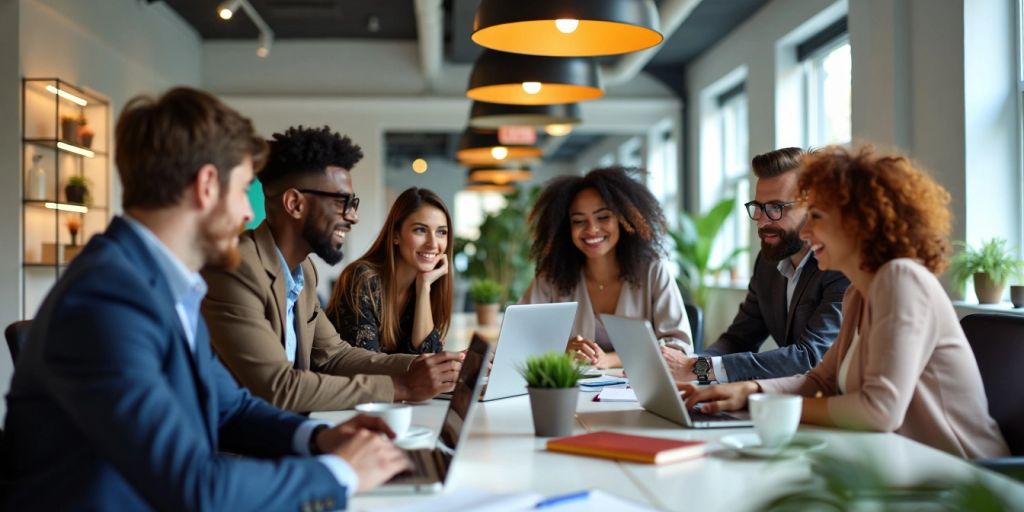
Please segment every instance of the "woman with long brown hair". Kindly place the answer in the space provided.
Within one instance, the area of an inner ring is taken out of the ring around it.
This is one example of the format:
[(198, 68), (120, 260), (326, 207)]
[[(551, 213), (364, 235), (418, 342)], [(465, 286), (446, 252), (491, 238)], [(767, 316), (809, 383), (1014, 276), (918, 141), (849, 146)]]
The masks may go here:
[(376, 240), (365, 254), (345, 268), (335, 286), (326, 313), (343, 339), (357, 347), (385, 353), (429, 353), (441, 351), (451, 318), (453, 279), (449, 267), (454, 247), (451, 216), (443, 200), (434, 192), (421, 188), (410, 188), (403, 192), (395, 201)]

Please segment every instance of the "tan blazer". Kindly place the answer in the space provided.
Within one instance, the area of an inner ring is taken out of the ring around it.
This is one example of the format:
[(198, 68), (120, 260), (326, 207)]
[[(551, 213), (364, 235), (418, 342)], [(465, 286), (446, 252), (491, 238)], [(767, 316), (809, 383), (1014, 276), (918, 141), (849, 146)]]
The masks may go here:
[(385, 355), (353, 347), (342, 340), (321, 309), (316, 292), (318, 275), (309, 258), (301, 263), (306, 283), (295, 305), (297, 351), (294, 365), (286, 358), (284, 350), (284, 333), (286, 298), (284, 270), (269, 226), (265, 223), (240, 235), (241, 266), (233, 272), (205, 268), (202, 274), (210, 288), (202, 305), (202, 312), (209, 327), (212, 345), (220, 358), (242, 386), (279, 407), (298, 412), (344, 409), (366, 401), (393, 401), (394, 389), (390, 375), (405, 374), (415, 355)]
[[(649, 320), (659, 340), (689, 354), (693, 353), (691, 329), (680, 292), (666, 265), (661, 260), (652, 262), (639, 285), (623, 282), (614, 315)], [(597, 342), (605, 351), (613, 348), (602, 323), (596, 314), (587, 289), (585, 278), (581, 269), (578, 284), (570, 295), (560, 294), (554, 284), (545, 279), (535, 278), (521, 300), (519, 304), (538, 304), (577, 301), (579, 306), (571, 335), (577, 334)]]
[[(827, 396), (828, 413), (838, 427), (897, 433), (944, 451), (967, 458), (1005, 456), (1009, 451), (996, 423), (988, 414), (987, 400), (976, 362), (951, 303), (936, 277), (922, 265), (911, 259), (895, 259), (879, 268), (866, 299), (852, 286), (847, 291), (843, 305), (843, 323), (837, 339), (818, 366), (803, 375), (778, 379), (757, 381), (766, 392), (790, 392), (812, 397), (819, 391)], [(860, 341), (853, 354), (845, 384), (847, 393), (841, 395), (837, 383), (840, 364), (850, 348), (855, 328), (863, 318)]]

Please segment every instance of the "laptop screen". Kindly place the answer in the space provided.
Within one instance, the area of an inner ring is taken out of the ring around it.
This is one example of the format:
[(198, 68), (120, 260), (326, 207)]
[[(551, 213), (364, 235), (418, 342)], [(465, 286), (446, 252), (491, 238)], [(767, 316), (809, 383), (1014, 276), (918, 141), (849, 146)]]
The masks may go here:
[(461, 438), (472, 405), (479, 393), (483, 374), (489, 358), (490, 346), (483, 338), (474, 333), (470, 346), (466, 352), (459, 375), (454, 388), (452, 398), (441, 427), (441, 431), (438, 441), (438, 447), (446, 459), (450, 459), (454, 454), (457, 445)]

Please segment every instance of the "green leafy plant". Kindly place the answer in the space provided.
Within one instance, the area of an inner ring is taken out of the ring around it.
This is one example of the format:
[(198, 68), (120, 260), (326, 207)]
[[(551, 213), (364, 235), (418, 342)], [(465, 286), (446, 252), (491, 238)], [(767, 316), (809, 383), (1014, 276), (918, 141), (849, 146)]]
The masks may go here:
[(1008, 247), (1006, 240), (998, 237), (983, 242), (979, 249), (973, 248), (963, 242), (954, 243), (963, 249), (952, 259), (949, 271), (952, 278), (958, 289), (962, 290), (965, 283), (977, 273), (987, 274), (994, 283), (1006, 283), (1008, 279), (1019, 277), (1024, 267), (1024, 261), (1016, 257), (1015, 252)]
[(528, 357), (525, 365), (518, 370), (526, 380), (529, 387), (536, 388), (558, 389), (563, 388), (573, 388), (582, 377), (586, 370), (573, 360), (571, 355), (560, 352), (548, 352), (540, 355)]
[(489, 304), (494, 304), (499, 303), (502, 295), (503, 289), (500, 283), (490, 279), (479, 279), (474, 281), (470, 288), (469, 292), (475, 303), (480, 305)]
[[(79, 175), (70, 175), (65, 182), (65, 193), (68, 197), (69, 201), (78, 202), (85, 204), (91, 204), (91, 196), (90, 191), (91, 183), (85, 176)], [(81, 195), (80, 201), (76, 196), (78, 192), (74, 191), (79, 191)]]
[(479, 228), (480, 234), (476, 241), (460, 238), (456, 240), (455, 252), (465, 257), (468, 264), (462, 273), (465, 277), (476, 280), (483, 279), (490, 279), (500, 284), (503, 295), (501, 302), (514, 302), (524, 293), (533, 276), (533, 265), (529, 257), (530, 235), (526, 220), (530, 208), (541, 190), (539, 185), (527, 191), (521, 190), (507, 196), (507, 205), (501, 210), (487, 215)]
[(726, 221), (736, 208), (736, 198), (728, 198), (719, 202), (703, 215), (695, 217), (684, 212), (680, 214), (679, 228), (668, 233), (673, 242), (675, 259), (680, 268), (679, 285), (688, 296), (690, 301), (702, 307), (706, 304), (707, 288), (705, 284), (706, 276), (733, 267), (737, 258), (748, 248), (737, 248), (716, 266), (712, 266), (710, 261), (714, 243)]
[(826, 455), (815, 456), (809, 478), (766, 504), (761, 510), (776, 512), (814, 510), (875, 510), (879, 511), (900, 510), (997, 511), (1008, 510), (1007, 505), (987, 486), (978, 478), (959, 481), (924, 481), (911, 485), (903, 485), (895, 488), (888, 484), (882, 469), (885, 465), (877, 462), (845, 459)]

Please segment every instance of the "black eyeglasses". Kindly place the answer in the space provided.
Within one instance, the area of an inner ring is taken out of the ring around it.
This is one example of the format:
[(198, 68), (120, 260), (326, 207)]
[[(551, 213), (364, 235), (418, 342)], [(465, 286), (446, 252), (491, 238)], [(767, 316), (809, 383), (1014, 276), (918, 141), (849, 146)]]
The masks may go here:
[(784, 213), (785, 208), (790, 207), (800, 201), (780, 202), (771, 202), (764, 204), (755, 201), (751, 201), (744, 204), (748, 214), (752, 220), (757, 220), (757, 215), (758, 211), (762, 212), (769, 220), (777, 221), (781, 219)]
[(295, 189), (300, 193), (332, 198), (340, 202), (340, 210), (342, 217), (351, 211), (358, 211), (360, 199), (355, 194), (332, 192), (310, 189)]

